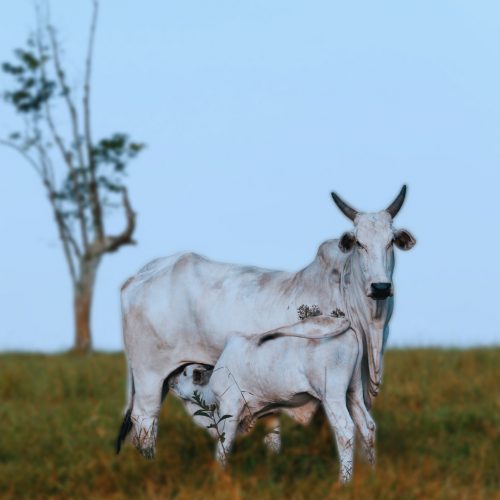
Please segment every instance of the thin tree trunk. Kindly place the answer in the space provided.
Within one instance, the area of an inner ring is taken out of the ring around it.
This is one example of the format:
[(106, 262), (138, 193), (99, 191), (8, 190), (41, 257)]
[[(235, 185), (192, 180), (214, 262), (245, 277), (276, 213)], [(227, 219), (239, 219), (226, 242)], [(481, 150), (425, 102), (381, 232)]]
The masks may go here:
[(95, 280), (99, 259), (94, 259), (90, 260), (82, 259), (80, 263), (80, 275), (74, 289), (74, 309), (75, 331), (75, 337), (73, 351), (84, 354), (90, 352), (92, 348), (91, 319), (91, 308), (92, 304)]

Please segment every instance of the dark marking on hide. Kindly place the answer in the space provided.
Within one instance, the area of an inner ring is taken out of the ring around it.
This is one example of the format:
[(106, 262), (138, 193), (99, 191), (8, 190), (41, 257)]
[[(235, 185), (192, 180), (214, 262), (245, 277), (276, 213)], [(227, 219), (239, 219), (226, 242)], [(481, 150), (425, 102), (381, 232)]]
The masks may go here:
[(282, 333), (278, 332), (274, 333), (271, 333), (260, 338), (257, 345), (260, 346), (264, 343), (268, 341), (276, 339), (284, 336)]
[(167, 395), (169, 391), (169, 377), (165, 378), (162, 385), (161, 398), (161, 402), (162, 404)]
[(273, 413), (283, 408), (293, 408), (300, 407), (309, 402), (315, 399), (313, 396), (306, 392), (301, 392), (293, 395), (290, 399), (285, 401), (273, 402), (266, 405), (253, 416), (256, 418), (261, 418), (270, 413)]

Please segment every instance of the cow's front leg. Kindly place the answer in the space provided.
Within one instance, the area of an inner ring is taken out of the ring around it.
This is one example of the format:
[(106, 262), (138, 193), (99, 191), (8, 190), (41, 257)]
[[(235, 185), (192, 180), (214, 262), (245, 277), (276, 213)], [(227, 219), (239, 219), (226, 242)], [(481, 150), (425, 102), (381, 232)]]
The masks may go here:
[(354, 434), (355, 428), (346, 406), (345, 399), (329, 399), (323, 402), (324, 409), (330, 425), (334, 433), (336, 440), (340, 463), (340, 483), (347, 483), (352, 479), (354, 448)]
[(267, 432), (264, 438), (264, 443), (270, 452), (276, 454), (280, 452), (281, 447), (281, 443), (280, 422), (279, 416), (273, 415), (266, 418), (264, 422), (265, 427)]

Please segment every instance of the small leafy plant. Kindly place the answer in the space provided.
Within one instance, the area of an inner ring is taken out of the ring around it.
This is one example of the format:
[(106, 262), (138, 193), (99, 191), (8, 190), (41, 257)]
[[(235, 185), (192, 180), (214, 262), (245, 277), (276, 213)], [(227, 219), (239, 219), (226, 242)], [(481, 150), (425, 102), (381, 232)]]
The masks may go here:
[(193, 416), (202, 416), (209, 419), (210, 423), (205, 427), (208, 429), (215, 429), (217, 439), (220, 443), (224, 453), (226, 460), (228, 451), (227, 451), (224, 445), (225, 439), (225, 432), (221, 432), (219, 428), (219, 423), (233, 416), (228, 414), (220, 416), (217, 404), (208, 404), (203, 398), (199, 391), (194, 391), (192, 398), (193, 403), (200, 408), (200, 409), (195, 412)]
[(337, 308), (333, 310), (332, 311), (330, 314), (331, 317), (337, 317), (335, 318), (345, 317), (345, 313), (341, 310), (338, 308)]
[(318, 306), (316, 305), (312, 305), (310, 306), (303, 304), (302, 305), (298, 307), (297, 311), (299, 319), (302, 320), (306, 319), (307, 317), (320, 316), (322, 313)]

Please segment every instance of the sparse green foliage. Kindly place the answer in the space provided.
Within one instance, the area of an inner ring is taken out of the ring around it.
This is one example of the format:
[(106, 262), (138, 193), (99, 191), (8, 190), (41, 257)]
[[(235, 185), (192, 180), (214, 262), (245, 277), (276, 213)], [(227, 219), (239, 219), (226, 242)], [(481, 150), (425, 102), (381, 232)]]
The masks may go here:
[(42, 106), (53, 97), (56, 87), (56, 82), (47, 78), (41, 68), (47, 63), (49, 59), (45, 52), (46, 48), (45, 46), (39, 55), (35, 54), (33, 47), (33, 40), (29, 39), (27, 43), (27, 48), (23, 49), (19, 48), (14, 51), (15, 63), (4, 62), (2, 65), (2, 70), (13, 77), (16, 87), (12, 90), (4, 92), (4, 99), (9, 103), (13, 105), (17, 112), (29, 115), (34, 114), (38, 114), (37, 118), (41, 119)]
[(233, 416), (228, 414), (220, 416), (217, 405), (213, 404), (210, 405), (206, 403), (199, 391), (195, 391), (192, 397), (193, 403), (200, 408), (200, 409), (195, 412), (193, 416), (202, 416), (209, 419), (210, 423), (205, 427), (208, 429), (214, 429), (218, 440), (221, 444), (225, 454), (227, 455), (226, 449), (224, 448), (225, 436), (225, 432), (221, 431), (218, 425), (225, 420)]
[(361, 499), (497, 499), (500, 486), (498, 468), (500, 461), (500, 418), (498, 394), (500, 375), (500, 348), (465, 351), (437, 349), (433, 350), (389, 351), (385, 354), (384, 385), (375, 403), (374, 416), (377, 423), (377, 466), (375, 471), (357, 459), (353, 483), (343, 489), (335, 483), (339, 463), (326, 419), (319, 413), (306, 428), (282, 416), (283, 451), (278, 455), (269, 455), (262, 441), (267, 430), (258, 424), (250, 437), (237, 440), (229, 474), (214, 467), (212, 441), (203, 430), (194, 425), (178, 398), (169, 395), (161, 411), (156, 459), (147, 461), (129, 444), (116, 456), (113, 446), (125, 403), (124, 381), (126, 369), (122, 354), (96, 354), (83, 358), (67, 355), (0, 355), (0, 420), (3, 430), (0, 441), (0, 497), (4, 500), (26, 498), (112, 498), (247, 499), (310, 498)]

